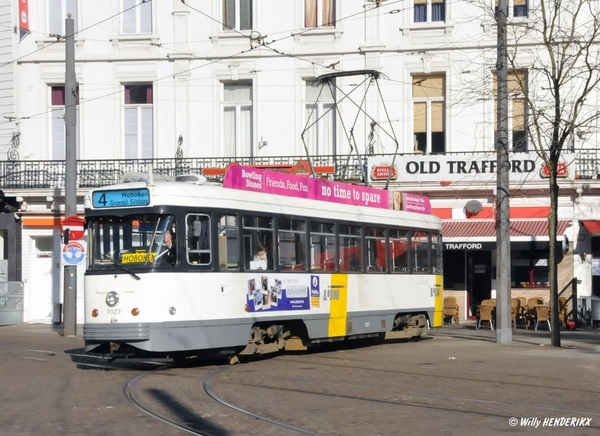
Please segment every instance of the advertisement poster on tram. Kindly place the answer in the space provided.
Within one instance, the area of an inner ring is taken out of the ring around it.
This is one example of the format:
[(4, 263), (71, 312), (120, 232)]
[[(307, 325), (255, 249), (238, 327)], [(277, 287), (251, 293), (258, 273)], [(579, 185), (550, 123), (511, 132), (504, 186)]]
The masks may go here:
[(319, 278), (315, 276), (311, 277), (306, 276), (300, 277), (286, 277), (282, 279), (271, 275), (262, 274), (260, 275), (251, 275), (247, 282), (248, 283), (247, 302), (250, 312), (271, 311), (310, 310), (311, 306), (316, 307), (320, 306), (320, 296), (321, 292), (319, 283)]

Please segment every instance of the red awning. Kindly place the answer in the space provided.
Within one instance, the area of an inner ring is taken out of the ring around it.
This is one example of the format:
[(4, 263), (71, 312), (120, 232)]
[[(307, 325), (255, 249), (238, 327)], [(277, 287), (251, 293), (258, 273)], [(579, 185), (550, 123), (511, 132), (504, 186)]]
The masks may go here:
[(600, 221), (594, 220), (585, 220), (581, 222), (586, 229), (591, 235), (600, 235)]
[[(444, 238), (467, 238), (496, 237), (496, 230), (494, 220), (471, 220), (453, 221), (443, 221), (442, 234)], [(537, 220), (530, 219), (528, 220), (514, 220), (510, 221), (510, 231), (511, 237), (548, 237), (548, 220), (543, 219)], [(567, 220), (559, 220), (557, 227), (557, 235), (561, 237), (571, 222)], [(599, 232), (600, 234), (600, 224), (597, 224)], [(593, 223), (600, 223), (595, 221)]]

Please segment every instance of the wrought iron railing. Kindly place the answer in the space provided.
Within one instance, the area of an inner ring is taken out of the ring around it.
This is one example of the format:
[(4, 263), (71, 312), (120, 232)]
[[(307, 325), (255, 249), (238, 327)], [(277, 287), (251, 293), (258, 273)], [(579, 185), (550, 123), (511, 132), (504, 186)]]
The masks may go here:
[[(124, 176), (129, 173), (147, 173), (151, 166), (153, 173), (168, 177), (187, 174), (203, 174), (206, 169), (225, 169), (233, 162), (245, 165), (259, 165), (264, 167), (290, 165), (307, 160), (305, 156), (274, 156), (270, 157), (236, 158), (185, 158), (181, 157), (145, 159), (83, 160), (77, 161), (77, 188), (90, 188), (104, 186), (121, 182)], [(62, 189), (65, 185), (65, 161), (40, 161), (22, 160), (20, 161), (0, 161), (0, 189)], [(330, 166), (335, 170), (326, 176), (332, 179), (344, 179), (361, 180), (366, 163), (366, 156), (317, 156), (310, 159), (314, 166)], [(576, 177), (580, 179), (600, 179), (600, 149), (583, 149), (576, 152)], [(474, 153), (447, 153), (450, 155), (475, 154)], [(388, 157), (391, 163), (392, 153), (378, 156)]]

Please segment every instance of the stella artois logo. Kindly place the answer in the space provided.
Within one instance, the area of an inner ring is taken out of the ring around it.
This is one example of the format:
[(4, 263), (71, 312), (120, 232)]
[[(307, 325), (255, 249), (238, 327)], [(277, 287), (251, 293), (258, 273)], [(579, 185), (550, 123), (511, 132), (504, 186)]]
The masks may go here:
[[(371, 180), (386, 180), (390, 177), (390, 180), (395, 180), (399, 177), (395, 166), (393, 167), (384, 164), (382, 165), (376, 165), (372, 167), (371, 174)], [(390, 168), (392, 168), (391, 177), (390, 176)]]
[[(567, 178), (568, 176), (568, 167), (566, 163), (562, 162), (558, 162), (556, 165), (556, 172), (557, 178)], [(540, 171), (540, 177), (545, 178), (549, 178), (550, 176), (550, 172), (548, 167), (545, 163)]]

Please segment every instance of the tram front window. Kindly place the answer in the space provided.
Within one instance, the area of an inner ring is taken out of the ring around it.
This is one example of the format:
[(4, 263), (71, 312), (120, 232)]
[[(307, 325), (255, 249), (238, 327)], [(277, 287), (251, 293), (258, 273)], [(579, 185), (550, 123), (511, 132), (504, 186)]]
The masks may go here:
[[(113, 270), (122, 267), (135, 270), (171, 267), (176, 263), (177, 243), (176, 223), (174, 216), (161, 214), (134, 214), (121, 217), (112, 216), (92, 217), (88, 218), (89, 242), (89, 270)], [(172, 237), (172, 243), (165, 237), (169, 232)]]

